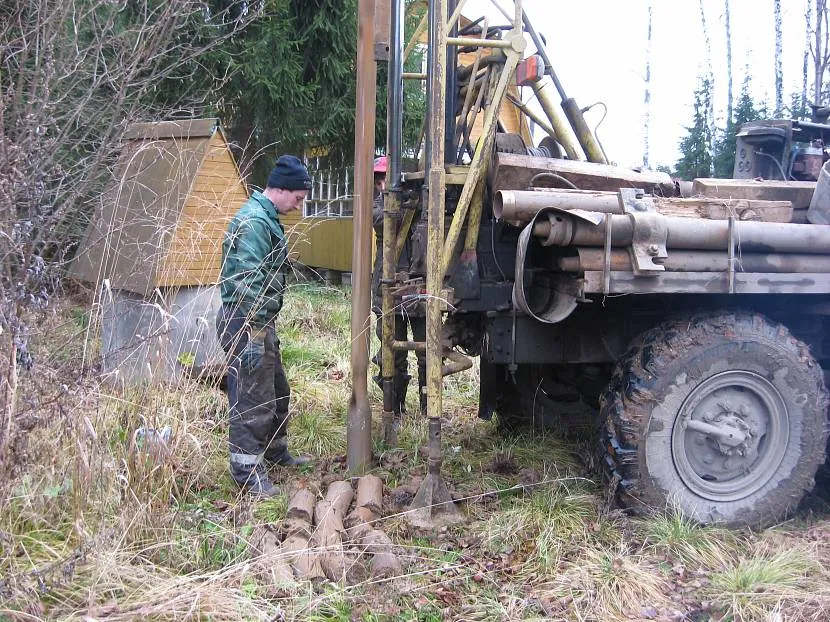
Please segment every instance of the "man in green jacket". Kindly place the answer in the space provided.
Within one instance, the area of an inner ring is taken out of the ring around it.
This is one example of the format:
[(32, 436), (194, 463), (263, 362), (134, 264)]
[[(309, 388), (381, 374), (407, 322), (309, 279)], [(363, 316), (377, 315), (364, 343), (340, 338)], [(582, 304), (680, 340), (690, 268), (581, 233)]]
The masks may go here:
[(233, 479), (244, 489), (255, 495), (270, 497), (280, 493), (267, 474), (266, 466), (273, 464), (295, 466), (309, 462), (306, 458), (292, 456), (287, 447), (286, 431), (290, 390), (283, 368), (274, 323), (282, 306), (287, 256), (285, 233), (278, 217), (301, 207), (312, 184), (307, 169), (297, 157), (285, 154), (279, 158), (262, 193), (256, 190), (231, 221), (224, 237), (220, 286), (222, 304), (216, 323), (220, 343), (228, 358), (229, 437), (230, 469)]

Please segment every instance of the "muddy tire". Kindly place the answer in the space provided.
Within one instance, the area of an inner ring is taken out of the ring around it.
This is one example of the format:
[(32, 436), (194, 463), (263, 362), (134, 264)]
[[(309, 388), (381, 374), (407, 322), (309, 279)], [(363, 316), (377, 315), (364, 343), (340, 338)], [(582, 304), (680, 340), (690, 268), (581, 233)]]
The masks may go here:
[(514, 432), (530, 428), (551, 431), (565, 437), (583, 437), (595, 434), (599, 415), (597, 404), (599, 394), (608, 377), (608, 371), (596, 366), (520, 365), (515, 374), (515, 386), (501, 401), (498, 408), (500, 425), (505, 431)]
[(786, 328), (757, 314), (742, 312), (720, 312), (692, 316), (663, 324), (642, 334), (618, 363), (608, 387), (600, 399), (606, 465), (620, 502), (635, 510), (663, 509), (670, 505), (702, 523), (760, 526), (776, 522), (793, 510), (813, 483), (817, 469), (824, 462), (827, 433), (827, 394), (821, 369), (805, 344), (792, 336)]

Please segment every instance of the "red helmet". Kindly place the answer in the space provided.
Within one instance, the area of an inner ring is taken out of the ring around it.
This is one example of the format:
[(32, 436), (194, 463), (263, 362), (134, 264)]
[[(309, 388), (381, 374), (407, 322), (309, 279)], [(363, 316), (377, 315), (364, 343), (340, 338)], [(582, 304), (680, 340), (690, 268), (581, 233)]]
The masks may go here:
[(374, 159), (373, 170), (374, 173), (387, 173), (387, 156), (381, 156)]

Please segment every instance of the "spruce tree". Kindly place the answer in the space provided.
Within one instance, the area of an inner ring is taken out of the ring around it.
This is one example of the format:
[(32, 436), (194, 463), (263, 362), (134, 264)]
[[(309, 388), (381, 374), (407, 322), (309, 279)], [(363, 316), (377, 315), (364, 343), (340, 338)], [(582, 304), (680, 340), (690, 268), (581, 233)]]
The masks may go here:
[(710, 148), (712, 141), (711, 121), (710, 119), (711, 85), (708, 78), (701, 75), (699, 85), (695, 92), (693, 124), (686, 128), (687, 132), (686, 136), (681, 139), (679, 146), (682, 155), (675, 165), (677, 175), (684, 179), (692, 179), (698, 177), (711, 177), (713, 170), (713, 163)]

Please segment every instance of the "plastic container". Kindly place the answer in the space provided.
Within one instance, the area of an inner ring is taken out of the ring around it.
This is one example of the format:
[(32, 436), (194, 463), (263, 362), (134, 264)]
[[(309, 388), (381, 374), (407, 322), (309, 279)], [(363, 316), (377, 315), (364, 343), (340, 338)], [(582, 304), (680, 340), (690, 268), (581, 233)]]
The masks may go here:
[(830, 160), (822, 166), (814, 192), (807, 213), (807, 218), (810, 223), (825, 225), (830, 225), (830, 167)]

